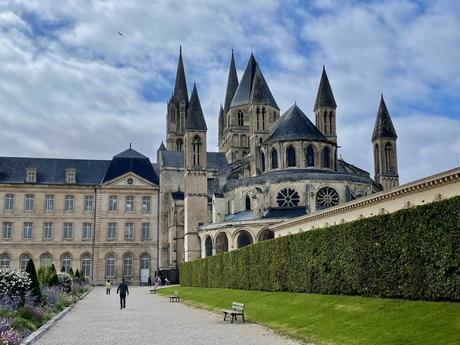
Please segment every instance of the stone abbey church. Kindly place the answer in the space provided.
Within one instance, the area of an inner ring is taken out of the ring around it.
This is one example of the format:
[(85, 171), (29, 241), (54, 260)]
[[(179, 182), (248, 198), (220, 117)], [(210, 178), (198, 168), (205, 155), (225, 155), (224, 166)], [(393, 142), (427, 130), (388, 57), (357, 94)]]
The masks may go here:
[(207, 125), (195, 84), (189, 97), (183, 58), (180, 52), (173, 94), (167, 105), (165, 146), (163, 142), (156, 153), (157, 163), (152, 163), (148, 157), (130, 148), (107, 160), (0, 157), (0, 211), (1, 217), (0, 266), (25, 267), (31, 257), (38, 266), (54, 265), (67, 271), (79, 269), (93, 282), (100, 283), (107, 279), (118, 280), (124, 277), (134, 283), (145, 282), (148, 276), (158, 273), (176, 281), (179, 263), (226, 252), (275, 237), (270, 226), (293, 218), (335, 206), (383, 190), (399, 186), (396, 147), (397, 135), (382, 96), (371, 138), (375, 166), (374, 178), (367, 172), (337, 157), (338, 140), (336, 128), (337, 105), (324, 66), (320, 79), (315, 103), (313, 107), (315, 123), (295, 104), (282, 113), (255, 57), (251, 53), (242, 77), (238, 78), (233, 53), (231, 57), (224, 101), (219, 111), (218, 130), (219, 152), (207, 152)]

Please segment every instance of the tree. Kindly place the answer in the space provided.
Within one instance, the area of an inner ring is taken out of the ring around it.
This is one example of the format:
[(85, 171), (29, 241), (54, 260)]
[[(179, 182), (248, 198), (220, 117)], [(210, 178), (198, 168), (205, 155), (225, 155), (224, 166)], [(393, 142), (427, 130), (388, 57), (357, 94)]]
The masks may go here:
[(33, 296), (37, 297), (37, 302), (42, 300), (42, 296), (40, 286), (37, 275), (33, 259), (29, 259), (26, 269), (27, 274), (28, 273), (32, 283), (30, 287)]
[(74, 272), (72, 268), (70, 268), (68, 273), (70, 274), (73, 279), (74, 276)]

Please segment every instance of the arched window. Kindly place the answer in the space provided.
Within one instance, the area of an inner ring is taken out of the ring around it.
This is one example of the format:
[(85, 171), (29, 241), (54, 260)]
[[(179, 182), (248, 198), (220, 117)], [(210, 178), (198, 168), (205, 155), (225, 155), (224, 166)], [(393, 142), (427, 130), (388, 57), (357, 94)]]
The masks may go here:
[(223, 232), (221, 232), (217, 235), (216, 240), (216, 254), (222, 253), (224, 252), (228, 252), (228, 240), (226, 234)]
[(260, 111), (259, 107), (257, 107), (256, 112), (256, 127), (258, 131), (260, 127)]
[(243, 126), (244, 124), (244, 118), (243, 113), (240, 109), (240, 111), (238, 111), (237, 120), (238, 118), (238, 126)]
[(0, 257), (0, 268), (3, 267), (8, 267), (10, 266), (10, 262), (11, 260), (9, 255), (7, 254), (2, 254)]
[(133, 258), (131, 254), (125, 254), (123, 258), (123, 277), (132, 277), (133, 273)]
[(322, 152), (323, 169), (324, 168), (330, 168), (330, 152), (329, 147), (325, 147)]
[(140, 258), (140, 269), (149, 269), (150, 267), (150, 256), (147, 254), (142, 254)]
[(375, 144), (374, 149), (374, 157), (375, 173), (376, 175), (381, 173), (380, 169), (380, 165), (379, 150), (378, 144)]
[(330, 111), (329, 116), (329, 133), (332, 134), (333, 132), (333, 113), (334, 112)]
[(72, 259), (70, 255), (71, 254), (64, 254), (61, 258), (61, 267), (65, 270), (63, 271), (69, 273), (71, 266), (72, 268)]
[(290, 167), (295, 167), (296, 165), (296, 154), (295, 149), (293, 146), (289, 146), (286, 151), (286, 158), (287, 166)]
[(276, 200), (279, 207), (297, 207), (299, 204), (300, 198), (298, 193), (295, 189), (289, 188), (285, 188), (281, 190), (280, 190), (277, 196)]
[(30, 260), (30, 256), (26, 254), (24, 254), (20, 256), (20, 268), (25, 271), (27, 267), (27, 265)]
[(328, 122), (328, 118), (327, 111), (324, 111), (323, 120), (324, 118), (324, 124), (325, 134), (328, 134), (328, 126), (329, 128)]
[(81, 272), (85, 277), (89, 277), (91, 274), (91, 259), (90, 255), (86, 254), (82, 256), (81, 261)]
[(306, 155), (306, 159), (307, 167), (314, 167), (315, 164), (314, 159), (314, 150), (312, 145), (309, 145), (307, 148)]
[(209, 257), (212, 256), (212, 240), (210, 236), (207, 236), (205, 240), (205, 257)]
[(251, 200), (248, 194), (245, 198), (245, 209), (246, 211), (250, 211), (251, 209)]
[(242, 134), (240, 138), (240, 146), (244, 146), (243, 147), (247, 146), (247, 136), (243, 134)]
[(237, 134), (233, 134), (232, 138), (232, 142), (233, 146), (238, 146), (239, 144), (239, 138)]
[(115, 262), (116, 264), (115, 256), (113, 255), (108, 255), (106, 258), (106, 276), (109, 277), (115, 277)]
[(278, 154), (276, 149), (272, 149), (271, 154), (271, 168), (273, 169), (277, 169), (278, 167)]
[(274, 237), (274, 233), (273, 231), (269, 229), (265, 229), (259, 234), (258, 239), (259, 242), (271, 239), (275, 238)]
[(384, 148), (385, 152), (385, 171), (392, 171), (392, 161), (393, 149), (391, 144), (390, 143), (386, 143)]
[(177, 139), (177, 151), (183, 151), (183, 143), (182, 139)]
[(40, 258), (40, 264), (41, 266), (47, 268), (45, 267), (50, 267), (52, 263), (52, 259), (51, 255), (47, 254), (43, 254)]
[(243, 230), (239, 232), (237, 239), (237, 248), (241, 248), (249, 245), (253, 243), (253, 241), (252, 237), (248, 231)]
[(265, 172), (265, 155), (262, 151), (261, 156), (261, 168), (262, 172)]
[(328, 187), (322, 187), (316, 194), (316, 207), (318, 210), (327, 208), (335, 206), (339, 204), (339, 197), (338, 193), (335, 189)]
[(266, 111), (264, 106), (262, 109), (262, 130), (265, 130), (265, 113)]
[(171, 123), (175, 123), (176, 121), (176, 116), (177, 112), (175, 107), (173, 105), (171, 108), (170, 115), (170, 119)]
[(200, 165), (200, 148), (201, 142), (200, 144), (200, 139), (197, 135), (193, 140), (193, 165), (198, 166), (196, 165)]

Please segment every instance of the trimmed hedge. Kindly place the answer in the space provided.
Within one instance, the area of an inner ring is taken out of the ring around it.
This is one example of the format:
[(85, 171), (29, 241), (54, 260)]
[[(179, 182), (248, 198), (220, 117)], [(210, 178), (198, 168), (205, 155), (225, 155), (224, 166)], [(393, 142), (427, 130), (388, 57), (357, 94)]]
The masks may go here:
[(180, 283), (185, 286), (211, 287), (254, 290), (356, 295), (431, 300), (460, 300), (460, 196), (449, 199), (403, 210), (390, 214), (372, 217), (322, 229), (313, 230), (258, 243), (241, 249), (195, 261), (182, 263), (180, 267)]

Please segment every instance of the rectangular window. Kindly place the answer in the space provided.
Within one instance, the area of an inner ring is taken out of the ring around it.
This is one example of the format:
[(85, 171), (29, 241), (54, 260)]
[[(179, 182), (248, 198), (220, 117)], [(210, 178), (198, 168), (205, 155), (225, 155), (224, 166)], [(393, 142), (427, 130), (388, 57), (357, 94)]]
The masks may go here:
[(48, 212), (53, 211), (54, 209), (54, 195), (46, 195), (45, 198), (45, 211)]
[(124, 239), (127, 240), (133, 240), (134, 238), (134, 224), (132, 223), (125, 223), (125, 234)]
[(151, 197), (149, 196), (143, 196), (142, 208), (142, 212), (145, 213), (150, 213), (151, 211)]
[(23, 225), (23, 238), (26, 239), (32, 239), (32, 222), (25, 222)]
[(4, 222), (3, 225), (3, 239), (7, 240), (12, 238), (12, 236), (13, 226), (11, 222)]
[(93, 205), (93, 196), (89, 195), (86, 195), (84, 198), (84, 211), (88, 212), (92, 211)]
[(65, 197), (65, 201), (64, 210), (67, 211), (73, 211), (74, 209), (74, 196), (72, 195), (66, 195)]
[(71, 223), (64, 223), (63, 232), (63, 239), (66, 240), (71, 240), (73, 237), (73, 224)]
[(109, 277), (114, 277), (115, 275), (115, 257), (110, 255), (106, 259), (106, 276)]
[(70, 184), (74, 184), (76, 181), (76, 172), (74, 171), (66, 171), (66, 183)]
[(34, 170), (27, 170), (26, 175), (26, 182), (31, 183), (35, 183), (36, 181), (36, 171)]
[(6, 211), (10, 211), (14, 210), (14, 194), (6, 194), (5, 197), (5, 201), (4, 208)]
[(108, 223), (107, 234), (107, 239), (110, 240), (116, 240), (116, 237), (117, 223)]
[(109, 196), (109, 211), (116, 211), (117, 209), (117, 200), (118, 200), (117, 196), (115, 196), (111, 195), (113, 196)]
[(82, 236), (83, 240), (90, 240), (92, 237), (92, 223), (84, 223), (83, 226), (83, 234)]
[(27, 211), (33, 211), (34, 207), (34, 195), (32, 194), (26, 194), (25, 199), (25, 205), (24, 210)]
[(45, 222), (43, 226), (43, 239), (46, 240), (52, 240), (53, 238), (53, 223), (49, 222)]
[(126, 277), (130, 277), (132, 276), (133, 260), (132, 256), (125, 256), (123, 260), (123, 276)]
[(146, 240), (150, 239), (150, 223), (142, 223), (142, 240)]
[(132, 196), (127, 196), (126, 199), (125, 207), (125, 211), (130, 213), (134, 211), (134, 197)]

